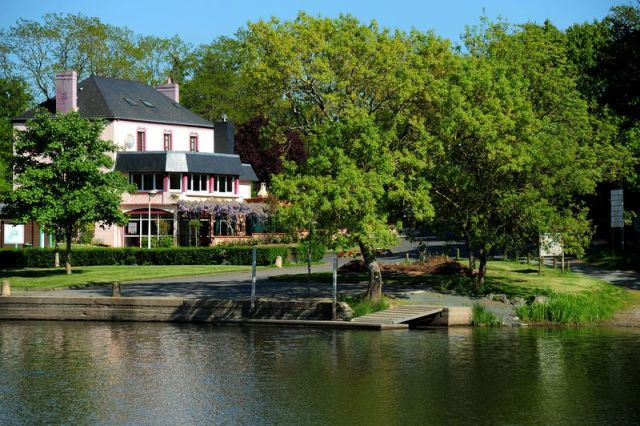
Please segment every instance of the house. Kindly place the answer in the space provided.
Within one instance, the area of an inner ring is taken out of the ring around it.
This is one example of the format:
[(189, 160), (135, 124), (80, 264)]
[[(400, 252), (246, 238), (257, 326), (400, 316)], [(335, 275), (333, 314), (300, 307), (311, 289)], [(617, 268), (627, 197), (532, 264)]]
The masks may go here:
[[(151, 238), (173, 237), (170, 241), (183, 245), (201, 245), (216, 244), (218, 236), (223, 237), (228, 234), (238, 235), (238, 228), (215, 223), (217, 217), (209, 215), (202, 219), (180, 214), (179, 203), (183, 206), (192, 203), (221, 203), (227, 205), (244, 202), (251, 197), (252, 182), (258, 181), (251, 165), (241, 163), (240, 157), (234, 153), (234, 125), (226, 120), (213, 123), (185, 108), (179, 101), (179, 85), (170, 81), (154, 89), (143, 83), (112, 78), (93, 76), (78, 83), (76, 72), (68, 71), (56, 75), (56, 97), (43, 102), (39, 107), (48, 109), (52, 114), (77, 111), (85, 118), (104, 119), (107, 123), (101, 139), (114, 141), (118, 151), (113, 154), (116, 170), (125, 175), (136, 188), (136, 192), (123, 194), (121, 208), (130, 218), (125, 227), (115, 226), (106, 229), (96, 226), (95, 240), (105, 245), (117, 247), (128, 246), (144, 246), (151, 222)], [(13, 119), (15, 129), (25, 129), (26, 120), (34, 116), (35, 108)], [(244, 227), (239, 236), (247, 235)]]

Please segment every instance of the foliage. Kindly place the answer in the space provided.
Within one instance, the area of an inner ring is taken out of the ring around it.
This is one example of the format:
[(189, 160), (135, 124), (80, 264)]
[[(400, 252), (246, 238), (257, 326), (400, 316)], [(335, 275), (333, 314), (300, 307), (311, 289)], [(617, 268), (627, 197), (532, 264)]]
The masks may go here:
[[(105, 248), (75, 249), (74, 254), (74, 265), (79, 266), (110, 265), (196, 265), (219, 264), (252, 265), (252, 246), (217, 246), (215, 247), (185, 247), (144, 249), (136, 248)], [(46, 268), (53, 264), (54, 250), (49, 249), (0, 250), (0, 264), (7, 268)], [(270, 265), (274, 264), (276, 257), (280, 255), (285, 262), (294, 257), (292, 247), (285, 245), (276, 246), (257, 246), (257, 265)]]
[(389, 308), (390, 304), (386, 298), (384, 298), (379, 301), (374, 301), (366, 299), (361, 296), (339, 296), (338, 299), (342, 302), (346, 302), (350, 306), (353, 311), (353, 318), (358, 317), (384, 310)]
[[(152, 236), (151, 243), (151, 248), (165, 248), (174, 247), (175, 244), (173, 236), (167, 235), (162, 235), (158, 237)], [(141, 242), (141, 247), (148, 247), (148, 237), (142, 237)]]
[[(473, 254), (479, 258), (478, 285), (482, 285), (485, 276), (487, 257), (496, 250), (533, 251), (540, 234), (562, 232), (566, 242), (566, 251), (580, 256), (589, 240), (590, 230), (584, 206), (575, 200), (578, 195), (592, 193), (603, 175), (599, 154), (608, 141), (598, 139), (590, 125), (587, 106), (576, 89), (572, 71), (567, 62), (563, 34), (548, 23), (542, 26), (527, 24), (512, 29), (504, 23), (493, 24), (485, 23), (485, 27), (468, 31), (465, 41), (470, 54), (459, 58), (448, 82), (449, 92), (440, 108), (424, 114), (438, 142), (432, 147), (434, 166), (430, 176), (434, 203), (437, 213), (434, 224), (442, 235), (452, 235), (465, 241), (471, 252), (470, 267), (475, 267)], [(442, 110), (449, 111), (445, 118), (438, 114)]]
[(10, 164), (13, 151), (13, 128), (10, 119), (15, 116), (24, 111), (31, 102), (32, 99), (26, 83), (22, 79), (15, 77), (0, 77), (0, 201), (12, 188), (12, 174)]
[(180, 200), (178, 203), (178, 212), (183, 217), (198, 218), (212, 218), (225, 217), (235, 219), (249, 215), (253, 215), (261, 220), (267, 218), (267, 207), (262, 203), (248, 203), (232, 201), (188, 201)]
[(115, 146), (112, 142), (99, 140), (104, 126), (102, 122), (83, 119), (75, 112), (53, 117), (44, 112), (38, 112), (34, 118), (28, 121), (26, 130), (17, 132), (13, 162), (13, 169), (16, 174), (15, 181), (19, 186), (11, 193), (5, 214), (21, 223), (36, 221), (45, 232), (54, 234), (57, 244), (62, 234), (67, 240), (67, 269), (70, 274), (70, 261), (71, 241), (81, 227), (87, 224), (98, 222), (103, 226), (126, 223), (127, 219), (120, 207), (121, 194), (130, 188), (125, 178), (118, 172), (105, 172), (113, 166), (113, 160), (106, 154), (115, 151)]
[(620, 295), (621, 290), (616, 291), (587, 293), (581, 294), (568, 294), (550, 293), (547, 303), (530, 303), (517, 308), (517, 315), (524, 320), (539, 323), (555, 323), (571, 325), (576, 325), (601, 321), (609, 319), (623, 304), (623, 300)]
[[(417, 219), (432, 216), (425, 170), (428, 160), (424, 147), (417, 143), (423, 135), (414, 127), (416, 111), (409, 107), (424, 81), (434, 78), (429, 61), (437, 62), (450, 55), (447, 43), (430, 35), (412, 34), (379, 29), (375, 22), (365, 26), (349, 15), (329, 20), (300, 14), (294, 21), (281, 22), (275, 19), (251, 24), (239, 36), (245, 49), (246, 65), (242, 67), (249, 90), (261, 104), (269, 107), (263, 112), (282, 135), (294, 128), (306, 139), (309, 155), (306, 165), (287, 164), (284, 173), (272, 179), (272, 192), (292, 204), (283, 213), (293, 223), (305, 229), (315, 228), (316, 235), (333, 244), (349, 246), (359, 245), (371, 272), (369, 296), (377, 300), (381, 297), (381, 279), (374, 251), (396, 240), (389, 224), (395, 224), (408, 208)], [(424, 58), (419, 55), (423, 50), (436, 58)]]
[(181, 82), (187, 75), (191, 57), (191, 48), (176, 36), (169, 39), (152, 36), (144, 36), (135, 34), (126, 27), (119, 27), (103, 23), (98, 18), (81, 15), (46, 14), (41, 22), (24, 19), (19, 19), (15, 25), (0, 32), (0, 48), (5, 54), (7, 61), (3, 66), (10, 67), (19, 75), (27, 79), (31, 86), (44, 98), (51, 98), (55, 92), (54, 79), (56, 72), (68, 70), (76, 70), (80, 79), (95, 75), (135, 80), (154, 85), (163, 82), (168, 76)]
[(472, 312), (473, 318), (473, 325), (478, 326), (499, 327), (503, 325), (501, 319), (496, 315), (487, 309), (479, 303), (474, 303)]
[(307, 154), (303, 140), (297, 131), (291, 130), (286, 133), (283, 143), (280, 143), (268, 134), (269, 130), (269, 120), (263, 116), (257, 116), (238, 126), (235, 138), (235, 148), (243, 163), (250, 163), (260, 181), (269, 183), (272, 175), (282, 173), (283, 161), (292, 161), (300, 165), (306, 161)]

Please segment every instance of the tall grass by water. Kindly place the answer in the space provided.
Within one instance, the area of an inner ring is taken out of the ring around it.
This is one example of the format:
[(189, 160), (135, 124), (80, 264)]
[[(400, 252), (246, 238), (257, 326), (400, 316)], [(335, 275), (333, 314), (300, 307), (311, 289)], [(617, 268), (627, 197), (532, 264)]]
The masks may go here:
[(517, 308), (517, 315), (525, 321), (539, 323), (550, 323), (570, 325), (577, 325), (585, 323), (592, 323), (609, 319), (623, 304), (623, 299), (619, 291), (601, 291), (592, 293), (572, 294), (550, 293), (546, 301), (541, 303), (532, 303)]
[(473, 305), (472, 316), (473, 314), (473, 326), (481, 326), (498, 327), (503, 325), (501, 319), (496, 315), (490, 311), (480, 304), (478, 303)]
[(345, 302), (350, 306), (353, 311), (354, 317), (362, 316), (377, 312), (389, 308), (390, 305), (388, 301), (384, 298), (377, 302), (370, 301), (365, 299), (361, 296), (341, 296), (340, 301)]

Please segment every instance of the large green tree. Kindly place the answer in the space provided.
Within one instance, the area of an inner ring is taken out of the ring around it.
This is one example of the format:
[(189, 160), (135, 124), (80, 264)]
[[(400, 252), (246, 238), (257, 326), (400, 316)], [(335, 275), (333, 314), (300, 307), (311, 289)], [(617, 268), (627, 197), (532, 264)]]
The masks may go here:
[(381, 298), (382, 280), (374, 249), (386, 246), (396, 238), (392, 228), (408, 210), (415, 218), (426, 219), (433, 214), (426, 171), (429, 163), (423, 138), (425, 134), (413, 105), (417, 94), (430, 84), (435, 87), (441, 71), (451, 56), (448, 43), (429, 34), (395, 32), (378, 28), (375, 22), (365, 26), (349, 15), (333, 19), (315, 18), (302, 14), (292, 21), (262, 21), (249, 25), (247, 30), (240, 33), (247, 65), (241, 71), (250, 85), (247, 89), (266, 110), (265, 114), (282, 133), (294, 129), (306, 138), (309, 155), (306, 165), (291, 165), (272, 181), (273, 193), (299, 207), (302, 223), (314, 223), (316, 228), (336, 237), (339, 244), (359, 246), (370, 275), (367, 297), (376, 301)]
[(48, 14), (40, 21), (21, 19), (12, 26), (0, 31), (0, 67), (11, 67), (31, 84), (37, 97), (51, 98), (55, 92), (55, 73), (67, 70), (76, 70), (80, 79), (96, 75), (141, 81), (153, 85), (164, 82), (168, 76), (181, 83), (189, 73), (192, 48), (178, 37), (166, 38), (139, 35), (126, 28), (102, 23), (99, 18), (68, 14)]
[(10, 194), (6, 212), (18, 222), (37, 221), (45, 231), (54, 234), (56, 241), (56, 251), (61, 235), (66, 239), (66, 273), (71, 274), (71, 242), (78, 229), (87, 224), (99, 222), (104, 226), (126, 223), (126, 218), (120, 208), (121, 194), (131, 188), (125, 179), (119, 172), (109, 171), (113, 164), (113, 159), (107, 154), (116, 150), (113, 142), (101, 140), (104, 123), (85, 119), (75, 112), (54, 116), (42, 111), (27, 123), (26, 130), (17, 131), (13, 161), (13, 169), (16, 175), (15, 182), (19, 186)]
[(11, 118), (26, 110), (32, 99), (26, 84), (22, 79), (15, 77), (0, 77), (0, 200), (2, 200), (11, 189), (12, 176), (10, 162), (13, 151), (13, 127), (11, 122)]
[(478, 283), (483, 285), (488, 255), (496, 251), (512, 249), (523, 253), (535, 246), (541, 233), (562, 233), (567, 252), (581, 254), (588, 240), (590, 229), (585, 213), (585, 208), (575, 197), (593, 192), (608, 168), (603, 154), (609, 152), (610, 141), (595, 132), (585, 102), (576, 88), (575, 75), (567, 60), (563, 34), (549, 23), (541, 26), (530, 24), (512, 28), (502, 23), (488, 24), (484, 27), (467, 33), (466, 41), (469, 54), (461, 56), (458, 67), (454, 68), (448, 84), (450, 94), (440, 109), (448, 111), (444, 116), (425, 115), (437, 143), (432, 145), (434, 168), (430, 176), (436, 213), (435, 224), (443, 234), (453, 234), (465, 240), (471, 253), (470, 262), (474, 266), (474, 255), (479, 259)]

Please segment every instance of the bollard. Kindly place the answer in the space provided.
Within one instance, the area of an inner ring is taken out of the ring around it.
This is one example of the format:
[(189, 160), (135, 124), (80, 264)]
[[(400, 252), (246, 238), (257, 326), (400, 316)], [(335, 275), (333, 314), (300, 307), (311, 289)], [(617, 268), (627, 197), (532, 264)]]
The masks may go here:
[(282, 256), (277, 256), (275, 260), (275, 266), (278, 268), (282, 268)]
[(5, 297), (7, 297), (11, 295), (10, 282), (7, 280), (3, 280), (2, 283), (1, 291), (0, 292), (0, 296)]
[(405, 261), (407, 264), (410, 263), (409, 253), (407, 251), (406, 255), (406, 259)]
[(118, 282), (114, 282), (112, 285), (112, 297), (120, 297), (121, 295), (121, 290), (120, 283)]

